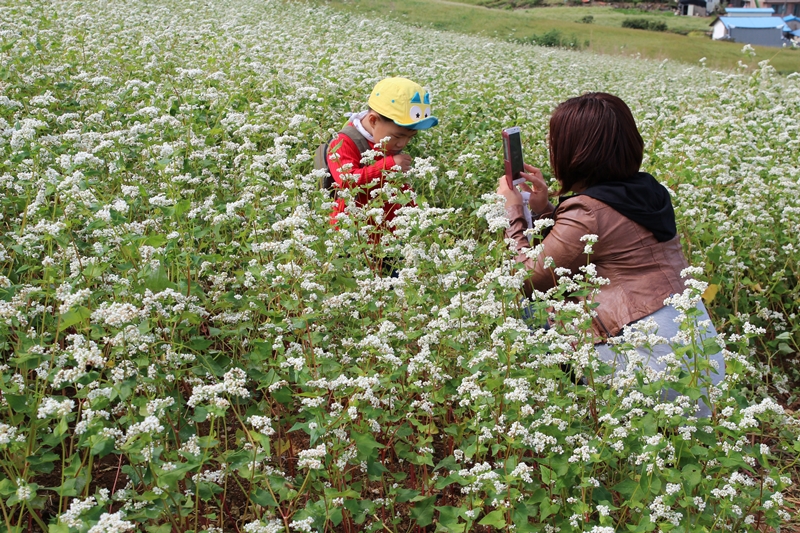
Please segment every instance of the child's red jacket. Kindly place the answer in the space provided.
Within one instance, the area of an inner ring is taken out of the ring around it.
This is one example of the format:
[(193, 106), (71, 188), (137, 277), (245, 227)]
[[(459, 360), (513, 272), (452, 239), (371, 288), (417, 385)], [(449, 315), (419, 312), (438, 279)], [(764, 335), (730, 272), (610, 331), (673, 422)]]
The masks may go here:
[[(375, 181), (375, 187), (381, 187), (384, 183), (384, 173), (390, 170), (395, 164), (394, 157), (390, 155), (386, 156), (378, 155), (372, 165), (366, 166), (361, 164), (362, 156), (354, 141), (342, 133), (338, 133), (329, 144), (328, 161), (328, 166), (336, 187), (341, 189), (363, 186)], [(401, 205), (388, 202), (383, 205), (384, 215), (383, 224), (393, 219)], [(338, 198), (331, 214), (331, 224), (335, 225), (337, 216), (345, 210), (346, 203), (344, 199)], [(356, 198), (356, 204), (361, 207), (369, 202), (368, 192), (360, 192)], [(343, 182), (341, 177), (342, 173), (357, 175), (357, 180), (353, 181), (351, 177)], [(341, 168), (349, 164), (353, 165), (348, 172), (340, 172)], [(374, 149), (376, 144), (367, 140), (370, 149)], [(404, 191), (408, 189), (407, 185), (403, 187)], [(353, 126), (352, 121), (348, 125)], [(332, 153), (337, 146), (339, 147)]]

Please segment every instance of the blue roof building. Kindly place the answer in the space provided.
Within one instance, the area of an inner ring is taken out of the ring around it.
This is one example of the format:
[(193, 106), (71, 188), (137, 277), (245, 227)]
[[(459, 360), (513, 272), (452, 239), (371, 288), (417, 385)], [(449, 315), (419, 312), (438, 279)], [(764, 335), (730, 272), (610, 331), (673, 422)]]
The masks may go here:
[(755, 45), (778, 47), (782, 47), (786, 41), (783, 34), (786, 23), (783, 18), (775, 16), (772, 8), (728, 8), (725, 15), (717, 18), (712, 24), (712, 39), (719, 40), (728, 40)]
[(800, 29), (800, 17), (792, 15), (784, 16), (783, 20), (790, 29), (792, 31)]
[(785, 37), (796, 42), (800, 41), (800, 17), (790, 15), (783, 18), (785, 25), (784, 29)]
[(726, 15), (729, 16), (756, 17), (770, 17), (774, 16), (775, 12), (773, 8), (726, 8)]

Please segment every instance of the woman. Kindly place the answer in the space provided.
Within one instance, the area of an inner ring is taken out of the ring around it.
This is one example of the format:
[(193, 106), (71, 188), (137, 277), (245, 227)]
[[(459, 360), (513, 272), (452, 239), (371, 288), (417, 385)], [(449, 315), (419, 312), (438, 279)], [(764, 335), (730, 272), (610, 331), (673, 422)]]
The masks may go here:
[[(677, 333), (678, 326), (673, 320), (680, 313), (673, 306), (665, 306), (665, 300), (686, 288), (680, 272), (689, 266), (682, 252), (669, 192), (649, 174), (639, 171), (643, 156), (643, 142), (629, 107), (618, 97), (604, 93), (589, 93), (563, 102), (556, 108), (550, 120), (549, 144), (551, 168), (561, 187), (558, 194), (574, 193), (553, 206), (540, 170), (527, 164), (524, 176), (531, 186), (529, 205), (534, 217), (554, 219), (554, 224), (543, 240), (544, 250), (538, 258), (519, 257), (531, 274), (527, 281), (526, 292), (548, 290), (558, 282), (553, 269), (545, 266), (544, 257), (552, 257), (555, 266), (569, 269), (574, 273), (590, 259), (600, 276), (610, 282), (600, 288), (593, 301), (597, 304), (592, 330), (600, 358), (617, 365), (617, 371), (626, 363), (605, 344), (606, 340), (620, 334), (624, 326), (651, 318), (658, 326), (658, 335), (670, 339)], [(519, 250), (529, 247), (520, 191), (508, 187), (505, 177), (500, 177), (497, 193), (506, 197), (506, 209), (510, 224), (505, 234), (516, 242)], [(672, 352), (668, 344), (639, 350), (646, 363), (656, 371), (664, 370), (666, 364), (658, 358)], [(714, 385), (724, 377), (724, 361), (720, 353), (711, 357), (718, 370), (710, 376)], [(597, 235), (591, 258), (584, 253), (583, 235)], [(710, 337), (716, 334), (709, 322), (701, 337)], [(700, 301), (701, 320), (708, 320), (707, 312)], [(707, 416), (709, 410), (703, 405), (700, 413)]]

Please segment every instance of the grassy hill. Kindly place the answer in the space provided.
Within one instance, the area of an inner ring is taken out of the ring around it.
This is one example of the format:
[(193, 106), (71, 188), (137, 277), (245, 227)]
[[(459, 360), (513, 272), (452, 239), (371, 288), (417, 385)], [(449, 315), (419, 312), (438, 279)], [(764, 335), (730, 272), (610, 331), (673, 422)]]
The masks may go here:
[[(478, 34), (513, 40), (525, 40), (556, 30), (566, 37), (574, 37), (585, 49), (599, 54), (634, 56), (656, 59), (668, 59), (696, 65), (703, 57), (708, 68), (729, 70), (738, 69), (740, 60), (752, 68), (767, 58), (778, 71), (785, 74), (800, 71), (800, 50), (755, 47), (756, 57), (743, 57), (741, 43), (730, 43), (710, 40), (705, 34), (713, 18), (679, 17), (666, 12), (641, 12), (637, 10), (622, 10), (609, 7), (569, 7), (565, 6), (510, 10), (506, 9), (492, 9), (478, 5), (478, 0), (459, 2), (440, 0), (406, 0), (402, 1), (366, 0), (314, 0), (345, 11), (375, 17), (384, 17), (403, 21), (413, 25), (472, 34)], [(622, 21), (628, 18), (644, 18), (666, 22), (670, 31), (658, 32), (621, 28)], [(577, 21), (590, 14), (595, 21), (591, 24), (584, 24)], [(673, 33), (679, 31), (688, 35)]]

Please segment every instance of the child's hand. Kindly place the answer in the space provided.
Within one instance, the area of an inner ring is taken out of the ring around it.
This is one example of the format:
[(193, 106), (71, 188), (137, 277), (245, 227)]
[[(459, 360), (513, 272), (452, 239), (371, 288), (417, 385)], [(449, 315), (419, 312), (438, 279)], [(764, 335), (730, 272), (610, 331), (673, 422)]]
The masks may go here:
[(395, 165), (397, 165), (401, 167), (402, 172), (407, 172), (411, 169), (412, 159), (410, 155), (404, 153), (400, 153), (393, 156)]

